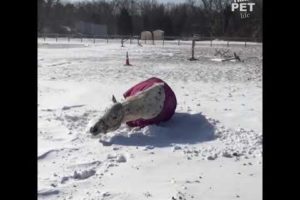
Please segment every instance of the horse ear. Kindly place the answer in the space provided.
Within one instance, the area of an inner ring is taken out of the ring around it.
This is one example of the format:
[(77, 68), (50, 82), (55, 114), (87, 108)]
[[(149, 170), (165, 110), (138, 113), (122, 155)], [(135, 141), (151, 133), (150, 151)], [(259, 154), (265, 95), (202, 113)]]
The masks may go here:
[(113, 103), (117, 103), (117, 101), (114, 95), (112, 95), (112, 99)]

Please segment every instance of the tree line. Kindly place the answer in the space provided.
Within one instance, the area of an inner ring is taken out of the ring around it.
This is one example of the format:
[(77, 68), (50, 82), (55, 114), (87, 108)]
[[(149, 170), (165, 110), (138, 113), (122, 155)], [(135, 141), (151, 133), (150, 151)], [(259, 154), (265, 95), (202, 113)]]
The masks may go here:
[(76, 33), (75, 24), (80, 21), (106, 25), (108, 34), (129, 35), (138, 35), (143, 31), (152, 31), (158, 29), (165, 31), (165, 36), (190, 36), (194, 34), (207, 37), (248, 37), (259, 40), (262, 40), (262, 0), (251, 0), (255, 3), (255, 7), (249, 18), (241, 19), (240, 12), (231, 12), (231, 6), (232, 0), (188, 0), (184, 3), (177, 4), (171, 3), (163, 4), (153, 0), (115, 0), (107, 1), (103, 0), (73, 3), (65, 3), (58, 0), (38, 0), (38, 33), (64, 33), (69, 32)]

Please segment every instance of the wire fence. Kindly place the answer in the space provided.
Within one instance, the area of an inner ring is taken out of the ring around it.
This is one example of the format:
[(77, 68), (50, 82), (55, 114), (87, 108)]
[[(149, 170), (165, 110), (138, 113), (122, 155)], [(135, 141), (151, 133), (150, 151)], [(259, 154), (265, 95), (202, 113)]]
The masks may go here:
[(261, 43), (261, 39), (256, 39), (244, 37), (207, 37), (195, 36), (191, 37), (177, 36), (164, 36), (159, 39), (143, 39), (138, 35), (99, 35), (77, 34), (55, 34), (38, 34), (38, 38), (42, 41), (46, 42), (49, 40), (57, 42), (61, 41), (65, 41), (70, 42), (73, 40), (75, 40), (82, 43), (85, 42), (95, 43), (102, 42), (106, 41), (106, 43), (113, 41), (119, 40), (122, 46), (125, 42), (130, 44), (135, 43), (140, 45), (147, 44), (152, 44), (154, 45), (159, 44), (163, 45), (171, 41), (177, 45), (186, 44), (185, 42), (189, 41), (190, 42), (194, 40), (207, 45), (212, 46), (215, 44), (220, 44), (228, 46), (235, 44), (237, 41), (240, 45), (242, 44), (246, 47), (250, 43)]

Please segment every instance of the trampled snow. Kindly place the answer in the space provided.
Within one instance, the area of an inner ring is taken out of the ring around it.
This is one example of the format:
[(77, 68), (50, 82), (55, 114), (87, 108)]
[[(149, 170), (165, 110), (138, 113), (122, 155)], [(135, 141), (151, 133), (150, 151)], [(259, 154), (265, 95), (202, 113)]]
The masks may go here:
[[(93, 39), (81, 41), (72, 39), (69, 43), (66, 39), (39, 39), (38, 59), (38, 199), (131, 199), (135, 200), (148, 199), (187, 199), (227, 200), (236, 199), (262, 199), (262, 45), (250, 42), (245, 48), (244, 43), (233, 42), (228, 48), (227, 43), (214, 41), (212, 48), (209, 42), (196, 42), (195, 53), (195, 61), (188, 60), (191, 56), (191, 41), (181, 41), (179, 45), (176, 41), (155, 41), (155, 46), (150, 42), (141, 41), (142, 46), (137, 45), (137, 41), (126, 41), (123, 48), (119, 40), (97, 40), (93, 44)], [(176, 94), (178, 102), (176, 112), (170, 121), (161, 124), (132, 129), (123, 125), (116, 131), (94, 138), (87, 132), (90, 122), (102, 114), (111, 103), (112, 94), (120, 101), (124, 92), (135, 84), (153, 76), (160, 78), (167, 82)], [(232, 61), (220, 62), (222, 58), (215, 55), (216, 49), (227, 49), (231, 53), (235, 52), (243, 61)], [(132, 66), (124, 66), (127, 52)]]

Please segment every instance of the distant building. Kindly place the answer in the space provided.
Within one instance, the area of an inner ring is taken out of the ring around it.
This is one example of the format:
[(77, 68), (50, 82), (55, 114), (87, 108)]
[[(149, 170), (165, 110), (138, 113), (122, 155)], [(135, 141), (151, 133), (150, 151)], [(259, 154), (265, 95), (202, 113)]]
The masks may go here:
[(164, 36), (164, 31), (160, 30), (156, 30), (152, 32), (154, 33), (153, 34), (154, 40), (163, 40)]
[(75, 24), (76, 31), (82, 34), (93, 35), (107, 35), (107, 26), (105, 25), (96, 24), (87, 22), (80, 21)]
[(145, 31), (141, 32), (141, 40), (152, 40), (152, 33), (149, 31)]

